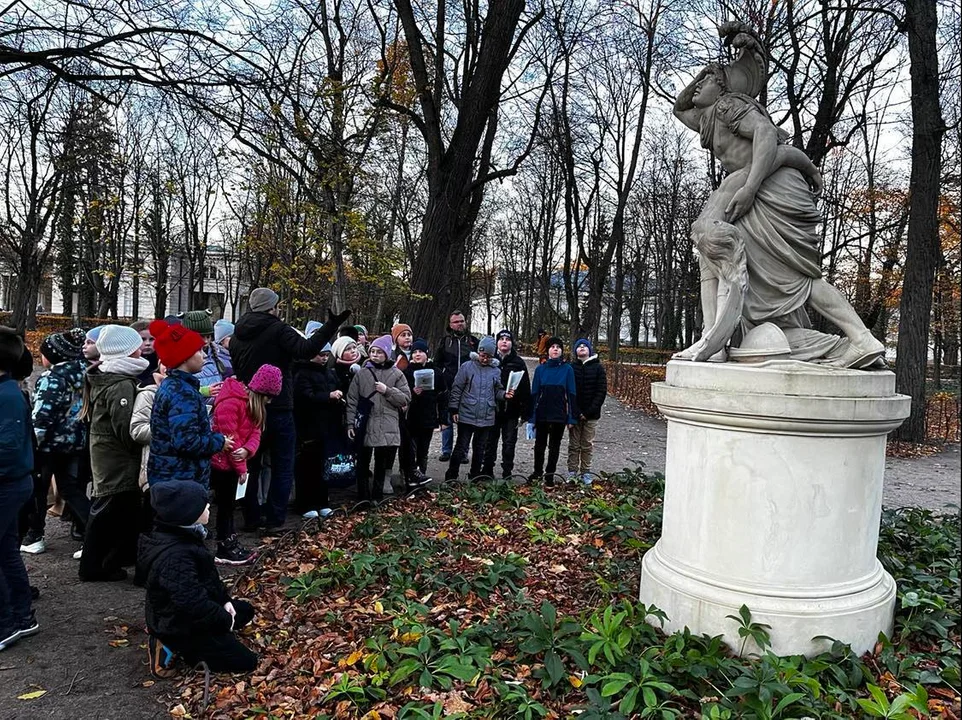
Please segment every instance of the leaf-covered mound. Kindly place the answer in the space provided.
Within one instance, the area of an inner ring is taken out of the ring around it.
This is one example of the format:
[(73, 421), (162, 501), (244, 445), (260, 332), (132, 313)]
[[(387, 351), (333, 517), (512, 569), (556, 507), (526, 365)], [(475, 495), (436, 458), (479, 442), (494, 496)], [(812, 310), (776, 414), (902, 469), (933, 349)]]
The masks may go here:
[[(885, 514), (879, 555), (899, 582), (900, 599), (895, 638), (881, 638), (874, 653), (859, 658), (842, 644), (818, 658), (736, 658), (719, 640), (680, 632), (667, 637), (652, 627), (661, 613), (636, 603), (641, 557), (659, 535), (663, 481), (628, 470), (592, 486), (520, 487), (500, 483), (450, 487), (390, 504), (374, 512), (338, 517), (281, 541), (271, 556), (239, 580), (238, 593), (255, 601), (261, 615), (245, 636), (262, 658), (252, 678), (214, 677), (206, 709), (202, 674), (185, 679), (177, 713), (220, 718), (612, 718), (645, 717), (771, 718), (914, 717), (925, 713), (948, 718), (958, 717), (959, 649), (959, 516), (937, 517), (920, 510)], [(743, 608), (755, 638), (764, 646), (767, 636)]]

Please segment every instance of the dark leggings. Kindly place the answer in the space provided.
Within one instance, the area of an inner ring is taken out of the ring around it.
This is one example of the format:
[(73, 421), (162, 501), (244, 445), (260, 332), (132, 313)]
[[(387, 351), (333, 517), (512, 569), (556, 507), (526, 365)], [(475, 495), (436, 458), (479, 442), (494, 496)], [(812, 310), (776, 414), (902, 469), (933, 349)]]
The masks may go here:
[[(393, 464), (398, 447), (380, 447), (374, 448), (365, 446), (359, 449), (357, 458), (357, 491), (359, 500), (383, 500), (383, 484), (389, 470)], [(371, 462), (373, 456), (374, 466), (373, 477), (371, 471)]]
[(295, 462), (295, 484), (296, 506), (301, 512), (314, 511), (329, 507), (329, 500), (327, 483), (324, 477), (324, 467), (327, 456), (325, 439), (321, 438), (316, 440), (311, 440), (300, 443)]
[(216, 509), (215, 532), (217, 542), (223, 542), (235, 534), (234, 518), (235, 500), (239, 476), (232, 470), (222, 470), (212, 467), (210, 478), (211, 486), (215, 494), (215, 505)]
[(434, 432), (434, 428), (419, 428), (412, 429), (412, 437), (415, 448), (415, 463), (418, 469), (423, 473), (427, 473), (427, 464), (430, 447)]
[(141, 508), (141, 493), (138, 489), (94, 498), (87, 525), (82, 556), (79, 567), (80, 579), (86, 581), (101, 580), (120, 569), (125, 565), (133, 565), (136, 560), (137, 543)]
[[(534, 470), (536, 475), (549, 474), (555, 473), (560, 453), (560, 445), (567, 425), (563, 423), (557, 423), (537, 422), (536, 427), (536, 435), (534, 453)], [(544, 465), (546, 445), (548, 451), (547, 466)]]

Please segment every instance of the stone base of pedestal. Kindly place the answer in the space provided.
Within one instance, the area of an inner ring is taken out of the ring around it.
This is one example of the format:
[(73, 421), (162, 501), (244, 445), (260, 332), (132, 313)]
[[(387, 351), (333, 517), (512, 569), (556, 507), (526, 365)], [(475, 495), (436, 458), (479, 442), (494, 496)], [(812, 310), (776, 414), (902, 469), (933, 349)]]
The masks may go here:
[[(771, 650), (779, 654), (814, 654), (829, 648), (832, 640), (815, 640), (819, 635), (849, 643), (858, 654), (873, 647), (880, 632), (892, 632), (896, 584), (876, 560), (885, 454), (885, 436), (908, 415), (909, 399), (894, 393), (894, 376), (886, 371), (873, 373), (829, 369), (788, 360), (756, 365), (669, 362), (666, 382), (653, 387), (653, 399), (668, 420), (665, 500), (662, 539), (644, 556), (640, 600), (667, 613), (666, 631), (687, 627), (694, 632), (720, 636), (737, 651), (742, 645), (735, 617), (743, 604), (751, 610), (753, 621), (770, 625)], [(759, 651), (750, 641), (745, 652)]]

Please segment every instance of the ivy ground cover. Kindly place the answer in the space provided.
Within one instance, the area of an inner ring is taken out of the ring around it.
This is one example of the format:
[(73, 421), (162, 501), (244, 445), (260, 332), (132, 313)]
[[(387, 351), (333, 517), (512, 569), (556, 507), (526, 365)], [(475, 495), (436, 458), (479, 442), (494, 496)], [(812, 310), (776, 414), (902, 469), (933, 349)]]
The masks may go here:
[[(583, 718), (762, 718), (959, 717), (960, 518), (908, 509), (884, 514), (879, 556), (900, 585), (895, 636), (880, 638), (873, 652), (858, 657), (840, 643), (818, 658), (739, 657), (715, 638), (682, 632), (667, 636), (657, 629), (661, 611), (637, 603), (642, 555), (659, 536), (663, 479), (628, 470), (588, 486), (564, 485), (553, 488), (495, 483), (456, 485), (394, 502), (372, 512), (337, 516), (280, 540), (261, 562), (238, 580), (238, 594), (253, 599), (261, 614), (245, 636), (262, 660), (252, 677), (213, 677), (206, 689), (202, 672), (183, 679), (172, 715), (200, 718)], [(769, 628), (752, 619), (750, 607), (732, 616), (733, 627), (765, 647)]]

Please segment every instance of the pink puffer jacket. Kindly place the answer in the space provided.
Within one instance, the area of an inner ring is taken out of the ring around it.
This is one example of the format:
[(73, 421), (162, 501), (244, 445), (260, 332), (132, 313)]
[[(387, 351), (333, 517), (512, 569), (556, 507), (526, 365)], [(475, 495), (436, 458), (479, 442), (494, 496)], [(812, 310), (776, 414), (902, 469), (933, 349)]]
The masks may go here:
[[(232, 377), (225, 380), (221, 389), (214, 401), (212, 424), (214, 431), (233, 437), (235, 451), (241, 448), (247, 449), (250, 458), (258, 451), (262, 431), (253, 421), (248, 412), (248, 392), (244, 384)], [(219, 470), (232, 470), (241, 475), (247, 473), (247, 460), (235, 460), (230, 453), (222, 450), (212, 457), (212, 466)]]

